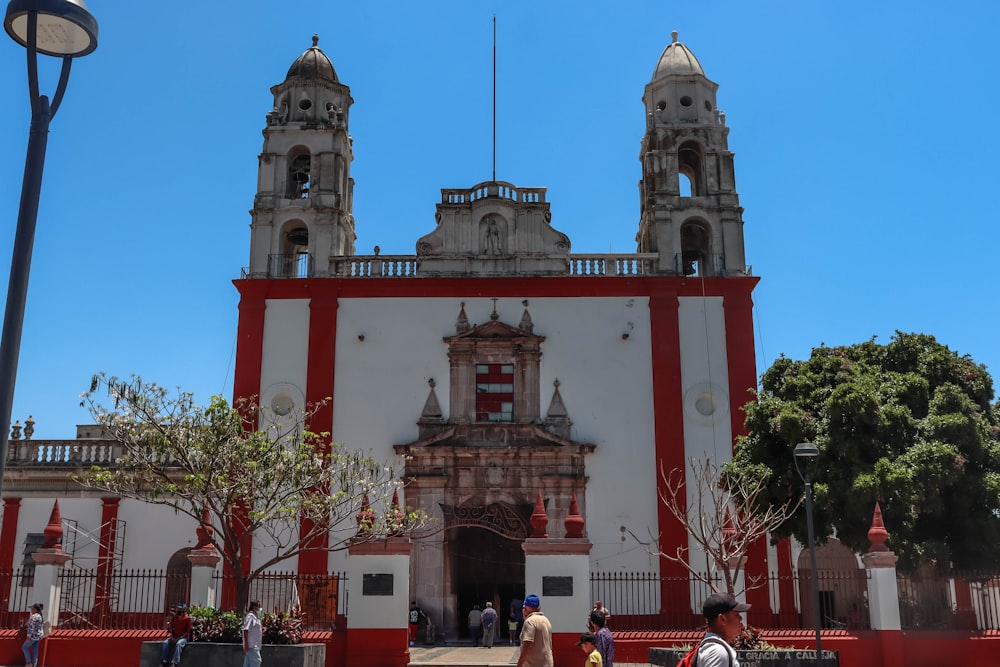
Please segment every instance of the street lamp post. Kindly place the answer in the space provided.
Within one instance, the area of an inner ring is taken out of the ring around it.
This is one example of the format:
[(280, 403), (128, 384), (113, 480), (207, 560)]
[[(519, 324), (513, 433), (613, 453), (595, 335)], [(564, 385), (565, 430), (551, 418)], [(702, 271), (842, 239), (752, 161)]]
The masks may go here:
[[(97, 46), (98, 24), (81, 0), (12, 0), (8, 5), (4, 23), (5, 31), (27, 50), (28, 86), (32, 114), (18, 216), (16, 226), (6, 304), (0, 344), (0, 492), (6, 462), (13, 400), (28, 284), (49, 125), (61, 102), (68, 80), (72, 59), (91, 53)], [(38, 54), (64, 58), (56, 91), (51, 102), (47, 96), (39, 94), (37, 58)]]
[(811, 478), (809, 465), (805, 465), (805, 472), (804, 477), (799, 467), (798, 460), (801, 459), (807, 463), (819, 455), (818, 447), (811, 443), (799, 443), (794, 450), (794, 458), (797, 471), (804, 481), (806, 494), (807, 535), (809, 546), (811, 572), (810, 583), (813, 611), (816, 652), (818, 664), (822, 664), (821, 629), (821, 615), (818, 585), (813, 512), (812, 502), (813, 498)]

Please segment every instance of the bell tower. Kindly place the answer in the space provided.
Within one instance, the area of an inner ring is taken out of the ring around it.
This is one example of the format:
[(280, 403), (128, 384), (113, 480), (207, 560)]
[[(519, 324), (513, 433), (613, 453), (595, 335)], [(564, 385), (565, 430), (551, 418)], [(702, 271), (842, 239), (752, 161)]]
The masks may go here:
[(340, 83), (331, 61), (318, 46), (319, 36), (314, 34), (311, 46), (292, 63), (283, 82), (271, 88), (274, 99), (274, 109), (267, 114), (263, 148), (259, 161), (258, 185), (251, 216), (251, 251), (249, 273), (251, 278), (299, 278), (330, 275), (330, 256), (353, 255), (356, 236), (352, 211), (353, 181), (349, 173), (353, 157), (352, 139), (348, 131), (349, 108), (353, 101), (348, 87)]
[(675, 30), (671, 42), (664, 50), (643, 95), (646, 117), (646, 132), (641, 144), (642, 179), (639, 184), (641, 215), (637, 241), (639, 253), (658, 253), (658, 272), (683, 276), (745, 276), (746, 272), (742, 212), (735, 187), (734, 156), (728, 148), (728, 129), (725, 124), (725, 115), (717, 109), (716, 96), (718, 85), (707, 78), (697, 58), (679, 39)]

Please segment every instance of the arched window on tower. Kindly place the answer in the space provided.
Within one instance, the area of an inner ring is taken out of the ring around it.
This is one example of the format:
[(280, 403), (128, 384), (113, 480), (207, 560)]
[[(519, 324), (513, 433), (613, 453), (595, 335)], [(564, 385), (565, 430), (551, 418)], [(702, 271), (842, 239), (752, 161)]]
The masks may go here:
[[(681, 196), (702, 196), (706, 194), (705, 190), (703, 160), (701, 146), (696, 142), (689, 141), (681, 145), (678, 150), (678, 157), (679, 185)], [(684, 195), (685, 177), (687, 181), (688, 194)]]
[(294, 220), (287, 223), (284, 227), (282, 233), (280, 253), (269, 256), (269, 277), (276, 278), (299, 278), (310, 277), (312, 273), (311, 255), (309, 253), (309, 234), (307, 226), (302, 221)]
[(293, 199), (308, 198), (310, 189), (311, 181), (310, 166), (311, 168), (311, 157), (308, 153), (291, 158), (289, 166), (288, 185), (288, 198)]
[(679, 272), (686, 276), (696, 275), (703, 276), (712, 275), (711, 258), (709, 253), (710, 243), (709, 231), (700, 222), (687, 222), (681, 228), (681, 252), (679, 256)]
[(679, 192), (681, 197), (688, 197), (692, 196), (692, 185), (691, 180), (687, 174), (680, 170), (679, 175)]

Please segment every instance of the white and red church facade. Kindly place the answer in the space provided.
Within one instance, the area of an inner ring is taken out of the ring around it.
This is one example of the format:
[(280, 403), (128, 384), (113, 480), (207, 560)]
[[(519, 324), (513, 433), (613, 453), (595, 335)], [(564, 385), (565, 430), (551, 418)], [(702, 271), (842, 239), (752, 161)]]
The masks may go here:
[[(447, 630), (460, 631), (470, 606), (494, 599), (504, 606), (525, 594), (523, 540), (530, 534), (529, 515), (540, 491), (556, 538), (574, 496), (586, 521), (592, 569), (683, 574), (685, 570), (654, 555), (688, 543), (687, 533), (658, 500), (662, 472), (686, 468), (689, 458), (728, 460), (756, 380), (751, 294), (757, 280), (746, 272), (742, 221), (725, 119), (716, 106), (716, 85), (706, 77), (698, 61), (676, 37), (663, 52), (643, 97), (647, 128), (641, 147), (641, 205), (636, 254), (574, 255), (569, 237), (552, 221), (545, 190), (496, 181), (443, 191), (429, 233), (415, 240), (415, 255), (355, 255), (349, 109), (353, 99), (316, 44), (292, 64), (285, 81), (273, 88), (275, 110), (268, 116), (251, 228), (250, 266), (236, 283), (241, 298), (234, 395), (256, 396), (277, 412), (333, 397), (312, 428), (331, 431), (334, 442), (400, 462), (407, 505), (425, 510), (439, 529), (416, 541), (412, 556), (411, 593)], [(338, 564), (335, 554), (301, 557), (300, 571), (326, 571)], [(768, 571), (764, 549), (750, 569)], [(696, 602), (671, 597), (663, 603), (696, 608)]]

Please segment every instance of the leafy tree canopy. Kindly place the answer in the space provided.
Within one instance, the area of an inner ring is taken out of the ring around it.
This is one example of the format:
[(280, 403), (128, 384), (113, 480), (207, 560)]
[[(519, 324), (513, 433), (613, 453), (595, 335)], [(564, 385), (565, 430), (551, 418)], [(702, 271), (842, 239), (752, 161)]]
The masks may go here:
[[(763, 376), (757, 399), (745, 406), (748, 435), (740, 439), (731, 467), (738, 470), (761, 464), (774, 470), (762, 507), (779, 505), (804, 493), (802, 481), (795, 470), (792, 452), (798, 442), (816, 443), (821, 455), (810, 467), (814, 488), (814, 514), (817, 539), (821, 542), (834, 535), (859, 554), (869, 550), (868, 533), (876, 500), (880, 501), (889, 537), (888, 545), (900, 558), (899, 567), (907, 570), (927, 561), (944, 568), (968, 569), (1000, 566), (1000, 421), (991, 378), (985, 367), (937, 342), (933, 336), (897, 332), (888, 345), (877, 344), (874, 339), (853, 346), (815, 348), (807, 361), (795, 361), (781, 356)], [(777, 537), (791, 535), (806, 543), (806, 516), (802, 507), (774, 533)]]
[[(351, 451), (329, 441), (329, 433), (312, 433), (308, 424), (318, 405), (278, 415), (252, 401), (240, 401), (235, 408), (216, 395), (207, 407), (196, 406), (190, 393), (174, 393), (136, 377), (124, 380), (99, 374), (82, 402), (122, 449), (113, 466), (95, 467), (76, 478), (87, 487), (172, 508), (191, 519), (192, 535), (198, 525), (231, 569), (237, 588), (237, 609), (245, 605), (251, 582), (276, 564), (306, 552), (344, 550), (350, 543), (409, 533), (426, 519), (422, 511), (405, 510), (395, 503), (399, 477), (393, 464), (378, 461), (365, 451)], [(252, 558), (251, 542), (255, 542), (259, 552)]]

